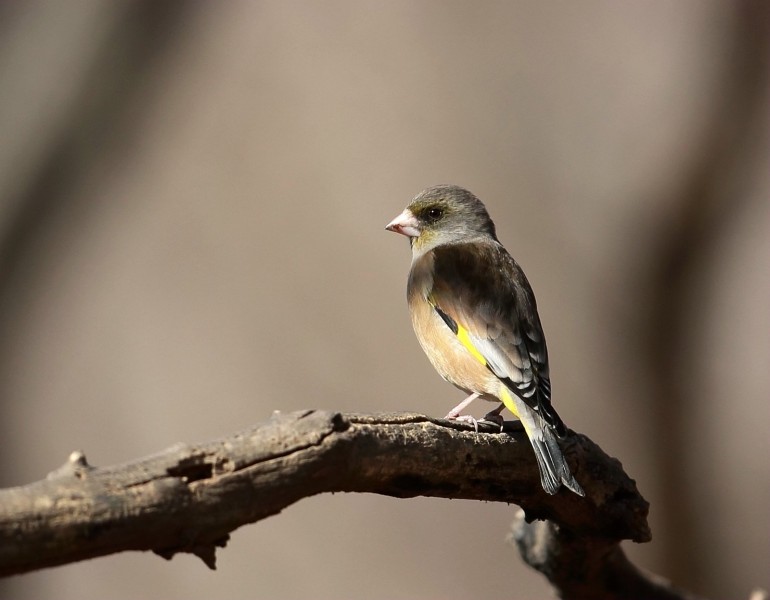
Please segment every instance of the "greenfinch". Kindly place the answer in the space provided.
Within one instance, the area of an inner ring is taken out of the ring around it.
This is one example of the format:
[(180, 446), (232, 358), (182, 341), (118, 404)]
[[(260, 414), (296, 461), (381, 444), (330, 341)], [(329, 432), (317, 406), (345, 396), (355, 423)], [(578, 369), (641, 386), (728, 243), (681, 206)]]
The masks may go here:
[(424, 190), (385, 228), (409, 238), (412, 254), (407, 290), (408, 305), (414, 330), (422, 348), (441, 377), (469, 395), (445, 417), (470, 422), (477, 428), (477, 420), (460, 413), (476, 398), (502, 403), (484, 418), (502, 423), (501, 411), (506, 407), (521, 421), (533, 448), (540, 472), (542, 487), (548, 494), (555, 494), (562, 485), (583, 497), (584, 491), (571, 473), (558, 442), (568, 431), (552, 405), (547, 348), (532, 289), (521, 268), (497, 239), (495, 226), (482, 202), (468, 190), (452, 185), (439, 185)]

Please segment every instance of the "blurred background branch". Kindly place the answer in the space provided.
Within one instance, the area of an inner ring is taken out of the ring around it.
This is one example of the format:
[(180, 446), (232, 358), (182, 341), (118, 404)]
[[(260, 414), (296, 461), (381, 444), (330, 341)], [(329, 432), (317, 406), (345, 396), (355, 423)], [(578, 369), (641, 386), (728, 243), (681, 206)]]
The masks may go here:
[[(83, 215), (84, 207), (79, 205), (77, 192), (101, 158), (116, 151), (114, 145), (126, 134), (132, 108), (147, 93), (148, 73), (168, 42), (174, 38), (174, 28), (180, 26), (189, 4), (176, 0), (157, 2), (143, 0), (125, 2), (119, 1), (101, 6), (86, 3), (74, 8), (48, 6), (49, 12), (36, 19), (28, 7), (4, 5), (5, 43), (9, 51), (26, 52), (28, 72), (6, 71), (3, 130), (6, 142), (0, 152), (0, 182), (3, 201), (0, 212), (0, 291), (11, 289), (14, 270), (22, 267), (31, 247), (47, 230), (47, 225), (62, 211)], [(59, 26), (58, 36), (46, 40), (41, 49), (40, 41), (47, 37), (53, 21)], [(38, 135), (29, 135), (33, 127)]]
[[(671, 216), (663, 228), (657, 245), (649, 254), (642, 270), (649, 282), (650, 302), (642, 308), (640, 323), (642, 329), (640, 356), (646, 357), (648, 376), (658, 383), (660, 393), (651, 396), (655, 420), (662, 430), (654, 449), (665, 509), (661, 524), (674, 538), (691, 539), (699, 546), (706, 541), (698, 538), (699, 525), (686, 490), (689, 485), (687, 437), (669, 433), (689, 430), (692, 426), (692, 415), (700, 410), (700, 400), (689, 388), (689, 380), (682, 376), (682, 364), (688, 361), (694, 281), (712, 271), (724, 249), (725, 237), (732, 235), (736, 227), (751, 212), (753, 175), (759, 170), (770, 168), (762, 153), (763, 136), (757, 133), (770, 130), (768, 83), (770, 75), (770, 3), (754, 0), (737, 1), (731, 24), (734, 32), (726, 34), (726, 51), (729, 58), (721, 76), (722, 82), (711, 106), (713, 113), (707, 120), (691, 155), (682, 161), (682, 183), (673, 191)], [(693, 560), (675, 544), (666, 544), (665, 549), (669, 575), (677, 579), (685, 578)], [(724, 399), (740, 411), (740, 398)], [(732, 316), (724, 313), (721, 318), (731, 321)]]

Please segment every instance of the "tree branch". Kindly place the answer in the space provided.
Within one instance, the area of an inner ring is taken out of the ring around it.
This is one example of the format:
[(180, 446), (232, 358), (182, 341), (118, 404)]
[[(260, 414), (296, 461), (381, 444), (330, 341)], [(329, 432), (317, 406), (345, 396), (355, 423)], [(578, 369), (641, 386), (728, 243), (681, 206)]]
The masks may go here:
[(519, 513), (514, 522), (510, 538), (526, 563), (546, 576), (560, 598), (590, 598), (594, 600), (702, 600), (696, 596), (675, 588), (666, 580), (656, 575), (643, 573), (628, 560), (617, 540), (587, 536), (577, 536), (547, 521), (527, 523), (523, 513)]
[(602, 557), (623, 539), (645, 542), (651, 539), (646, 519), (648, 506), (617, 460), (609, 457), (585, 436), (572, 434), (562, 445), (572, 471), (587, 493), (586, 499), (564, 490), (552, 497), (543, 492), (530, 444), (518, 423), (507, 423), (503, 434), (483, 424), (477, 434), (464, 424), (407, 413), (367, 415), (306, 411), (275, 416), (253, 429), (200, 445), (177, 445), (157, 455), (122, 465), (100, 468), (88, 465), (82, 453), (73, 453), (66, 464), (43, 480), (24, 486), (0, 490), (0, 575), (9, 575), (128, 550), (151, 550), (169, 559), (177, 552), (192, 552), (214, 569), (216, 547), (223, 547), (233, 529), (278, 513), (299, 499), (324, 492), (369, 492), (404, 498), (418, 495), (506, 502), (521, 505), (527, 520), (549, 519), (562, 534), (583, 542), (590, 555), (592, 542), (600, 544)]

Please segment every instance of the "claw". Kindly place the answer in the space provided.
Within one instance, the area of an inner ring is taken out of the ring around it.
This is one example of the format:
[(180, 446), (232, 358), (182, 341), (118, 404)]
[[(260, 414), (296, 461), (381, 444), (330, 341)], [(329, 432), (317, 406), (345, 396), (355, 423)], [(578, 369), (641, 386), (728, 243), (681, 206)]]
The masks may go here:
[(451, 411), (445, 418), (449, 420), (452, 420), (460, 422), (468, 423), (472, 424), (476, 433), (478, 433), (478, 421), (473, 417), (469, 415), (452, 415)]
[(503, 431), (504, 425), (504, 420), (502, 416), (496, 411), (492, 411), (486, 415), (479, 421), (482, 422), (492, 423), (499, 426), (501, 432)]

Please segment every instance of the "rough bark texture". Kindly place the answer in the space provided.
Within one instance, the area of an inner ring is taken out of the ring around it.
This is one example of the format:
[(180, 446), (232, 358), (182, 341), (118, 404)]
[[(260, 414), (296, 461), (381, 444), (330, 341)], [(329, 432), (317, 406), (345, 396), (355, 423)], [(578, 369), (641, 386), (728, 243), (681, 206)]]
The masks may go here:
[(231, 530), (275, 514), (297, 500), (323, 492), (372, 492), (398, 497), (428, 496), (508, 502), (520, 505), (530, 519), (549, 518), (578, 535), (644, 541), (651, 539), (646, 519), (648, 505), (619, 465), (584, 436), (572, 436), (563, 446), (575, 475), (588, 493), (585, 499), (563, 490), (553, 498), (542, 491), (531, 448), (524, 433), (512, 423), (504, 433), (472, 432), (465, 425), (438, 421), (416, 414), (362, 415), (311, 411), (276, 415), (253, 429), (200, 445), (178, 445), (156, 455), (124, 465), (101, 468), (88, 466), (82, 453), (74, 453), (65, 465), (40, 482), (0, 491), (0, 574), (6, 575), (126, 550), (152, 550), (168, 558), (177, 552), (193, 552), (213, 568), (215, 547), (224, 545)]
[(573, 472), (587, 492), (585, 499), (563, 489), (553, 497), (543, 492), (529, 442), (517, 423), (507, 423), (502, 433), (482, 423), (479, 434), (463, 424), (431, 419), (418, 414), (357, 415), (318, 411), (285, 414), (276, 413), (270, 420), (249, 430), (201, 445), (178, 445), (158, 454), (132, 463), (99, 469), (88, 464), (82, 452), (74, 452), (66, 464), (42, 481), (0, 491), (0, 575), (9, 575), (127, 550), (151, 550), (168, 559), (178, 552), (192, 552), (214, 569), (216, 547), (224, 547), (232, 530), (275, 514), (299, 499), (323, 492), (369, 492), (404, 498), (418, 495), (516, 503), (522, 510), (513, 535), (525, 561), (546, 575), (562, 598), (692, 598), (651, 577), (644, 576), (628, 562), (619, 546), (620, 540), (649, 541), (648, 505), (618, 462), (583, 435), (571, 434), (562, 446)]
[(617, 540), (587, 536), (578, 536), (548, 521), (527, 522), (521, 512), (514, 522), (511, 538), (526, 563), (543, 574), (550, 582), (559, 598), (590, 598), (594, 600), (702, 600), (698, 597), (673, 587), (668, 581), (655, 575), (644, 573), (630, 563)]

